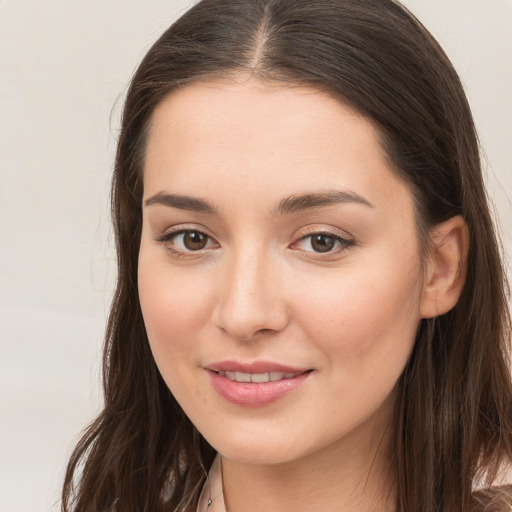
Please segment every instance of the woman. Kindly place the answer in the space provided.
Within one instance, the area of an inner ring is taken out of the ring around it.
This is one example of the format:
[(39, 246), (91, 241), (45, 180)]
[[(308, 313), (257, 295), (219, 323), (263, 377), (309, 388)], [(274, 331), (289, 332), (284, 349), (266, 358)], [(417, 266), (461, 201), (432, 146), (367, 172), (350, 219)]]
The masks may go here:
[(150, 50), (136, 72), (127, 96), (113, 182), (113, 212), (118, 254), (118, 285), (110, 318), (104, 357), (105, 409), (81, 439), (69, 463), (63, 494), (63, 510), (173, 510), (194, 511), (324, 510), (427, 511), (510, 510), (511, 488), (499, 485), (512, 457), (512, 390), (508, 362), (510, 335), (504, 276), (481, 176), (477, 140), (469, 108), (457, 75), (442, 50), (419, 22), (397, 2), (385, 0), (202, 0), (166, 31)]

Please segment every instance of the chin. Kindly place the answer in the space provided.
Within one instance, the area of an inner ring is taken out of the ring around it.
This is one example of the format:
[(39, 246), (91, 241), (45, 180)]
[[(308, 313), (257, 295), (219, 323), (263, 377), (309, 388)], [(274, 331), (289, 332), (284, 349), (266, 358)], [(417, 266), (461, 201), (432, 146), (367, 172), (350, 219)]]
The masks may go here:
[(284, 464), (300, 458), (304, 455), (296, 439), (267, 429), (266, 432), (252, 433), (247, 431), (235, 433), (235, 429), (225, 428), (220, 436), (218, 432), (205, 432), (203, 435), (210, 445), (225, 458), (241, 463), (260, 465), (269, 465)]
[(275, 447), (261, 446), (261, 444), (253, 447), (241, 446), (228, 446), (223, 450), (216, 450), (225, 458), (242, 464), (261, 465), (277, 465), (286, 464), (298, 460), (303, 455), (292, 450), (287, 451), (285, 446), (276, 451)]

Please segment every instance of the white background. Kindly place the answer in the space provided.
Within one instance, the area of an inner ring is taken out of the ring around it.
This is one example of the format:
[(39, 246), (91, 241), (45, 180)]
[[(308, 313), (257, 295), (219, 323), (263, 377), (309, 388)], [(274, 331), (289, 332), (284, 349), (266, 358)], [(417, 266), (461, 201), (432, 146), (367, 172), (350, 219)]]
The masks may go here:
[[(135, 0), (0, 0), (0, 512), (57, 511), (60, 487), (66, 460), (80, 432), (100, 408), (99, 373), (101, 343), (115, 276), (113, 246), (109, 221), (108, 191), (123, 91), (140, 58), (166, 26), (190, 5), (191, 1)], [(404, 3), (421, 19), (446, 49), (464, 81), (487, 157), (488, 186), (503, 227), (503, 239), (510, 265), (512, 245), (512, 0), (409, 0)]]

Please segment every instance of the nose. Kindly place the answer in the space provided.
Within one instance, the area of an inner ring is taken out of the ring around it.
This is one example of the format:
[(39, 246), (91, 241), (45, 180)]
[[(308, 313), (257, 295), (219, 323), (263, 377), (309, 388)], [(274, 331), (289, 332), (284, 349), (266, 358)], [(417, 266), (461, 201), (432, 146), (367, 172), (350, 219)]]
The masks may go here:
[(218, 274), (218, 301), (214, 310), (213, 319), (215, 325), (235, 339), (242, 341), (249, 341), (263, 333), (276, 333), (284, 329), (288, 322), (287, 310), (278, 266), (273, 262), (271, 257), (256, 256), (254, 252), (251, 254), (239, 255), (225, 262), (224, 272)]

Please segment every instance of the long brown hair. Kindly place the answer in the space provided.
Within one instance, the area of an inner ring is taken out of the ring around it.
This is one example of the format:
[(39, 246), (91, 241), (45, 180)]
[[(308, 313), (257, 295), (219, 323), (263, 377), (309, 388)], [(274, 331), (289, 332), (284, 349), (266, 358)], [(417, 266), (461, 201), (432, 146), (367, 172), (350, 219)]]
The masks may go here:
[(416, 203), (418, 230), (426, 245), (431, 227), (459, 213), (469, 226), (470, 242), (466, 283), (457, 306), (446, 315), (421, 322), (412, 356), (398, 384), (393, 443), (398, 491), (398, 512), (463, 512), (479, 506), (471, 493), (477, 480), (484, 487), (494, 480), (501, 466), (512, 459), (512, 386), (509, 368), (510, 316), (507, 308), (505, 278), (481, 173), (478, 144), (471, 113), (459, 79), (442, 49), (424, 27), (395, 0), (202, 0), (173, 24), (150, 49), (132, 79), (126, 100), (112, 186), (112, 210), (118, 257), (118, 281), (107, 329), (103, 371), (105, 409), (88, 428), (71, 456), (64, 483), (62, 511), (73, 511), (195, 511), (198, 495), (215, 453), (183, 413), (160, 376), (149, 347), (138, 300), (137, 265), (141, 229), (142, 171), (148, 122), (159, 101), (178, 87), (208, 78), (248, 74), (265, 81), (308, 85), (337, 95), (375, 124), (392, 166), (410, 188)]

